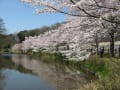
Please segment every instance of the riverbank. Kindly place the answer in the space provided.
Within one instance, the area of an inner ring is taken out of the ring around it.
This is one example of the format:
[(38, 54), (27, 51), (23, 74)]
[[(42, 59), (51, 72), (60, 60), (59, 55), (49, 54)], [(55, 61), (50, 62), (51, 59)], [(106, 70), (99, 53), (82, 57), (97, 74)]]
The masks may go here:
[(102, 57), (102, 58), (96, 55), (91, 55), (88, 60), (82, 61), (70, 61), (68, 60), (60, 54), (40, 53), (42, 54), (33, 54), (36, 58), (36, 56), (41, 60), (48, 62), (53, 62), (51, 61), (59, 62), (59, 64), (66, 64), (69, 68), (74, 69), (78, 72), (83, 72), (91, 82), (86, 85), (84, 85), (84, 86), (79, 89), (81, 90), (120, 90), (120, 70), (119, 72), (120, 68), (120, 60), (119, 58), (115, 58), (107, 57), (106, 56)]
[(90, 59), (84, 62), (83, 63), (84, 68), (87, 69), (87, 70), (95, 73), (95, 76), (97, 76), (97, 79), (86, 85), (81, 88), (80, 90), (120, 90), (120, 59), (118, 58), (109, 58), (105, 57), (101, 58), (95, 55), (94, 55), (89, 58)]

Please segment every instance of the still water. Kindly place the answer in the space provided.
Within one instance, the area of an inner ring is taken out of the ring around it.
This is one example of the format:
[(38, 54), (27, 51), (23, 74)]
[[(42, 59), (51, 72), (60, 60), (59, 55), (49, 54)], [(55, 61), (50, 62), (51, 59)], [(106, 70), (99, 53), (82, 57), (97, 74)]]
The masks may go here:
[(21, 55), (7, 54), (1, 54), (0, 57), (0, 90), (74, 90), (79, 88), (85, 84), (87, 83), (87, 81), (82, 73), (78, 71), (69, 69), (67, 66), (57, 63), (51, 63), (47, 61), (43, 62), (45, 61), (38, 60), (25, 55)]

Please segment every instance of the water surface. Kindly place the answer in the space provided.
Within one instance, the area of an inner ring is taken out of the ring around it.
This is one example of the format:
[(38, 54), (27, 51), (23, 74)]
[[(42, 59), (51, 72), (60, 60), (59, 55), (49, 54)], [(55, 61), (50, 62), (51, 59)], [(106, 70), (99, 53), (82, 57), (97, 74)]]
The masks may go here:
[(0, 90), (66, 90), (77, 89), (81, 87), (82, 86), (87, 83), (87, 81), (82, 73), (78, 71), (69, 69), (67, 66), (57, 63), (51, 62), (53, 63), (48, 62), (44, 62), (40, 60), (35, 59), (25, 55), (21, 55), (7, 54), (3, 54), (1, 55), (0, 56)]

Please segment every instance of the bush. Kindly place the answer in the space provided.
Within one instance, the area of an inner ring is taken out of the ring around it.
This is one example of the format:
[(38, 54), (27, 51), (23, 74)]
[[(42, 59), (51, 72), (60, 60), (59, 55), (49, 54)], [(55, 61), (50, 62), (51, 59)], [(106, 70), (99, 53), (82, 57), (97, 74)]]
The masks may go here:
[(98, 79), (93, 81), (90, 83), (89, 83), (81, 88), (80, 90), (120, 90), (120, 59), (114, 58), (105, 58), (107, 57), (99, 58), (100, 57), (93, 55), (95, 56), (91, 56), (90, 59), (84, 62), (83, 61), (83, 66), (84, 68), (89, 70), (90, 71), (94, 72), (95, 74), (98, 78)]
[(99, 78), (103, 78), (109, 75), (110, 72), (108, 64), (108, 61), (104, 59), (101, 58), (97, 59), (99, 58), (95, 56), (91, 56), (89, 60), (87, 60), (83, 63), (83, 67), (87, 69), (89, 71), (93, 73)]

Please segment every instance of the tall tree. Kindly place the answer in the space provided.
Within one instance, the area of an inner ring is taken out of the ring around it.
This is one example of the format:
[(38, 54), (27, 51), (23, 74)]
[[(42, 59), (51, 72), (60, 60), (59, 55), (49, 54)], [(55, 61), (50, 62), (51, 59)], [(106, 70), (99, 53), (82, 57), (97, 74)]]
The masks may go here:
[[(88, 25), (95, 29), (92, 31), (95, 31), (96, 27), (100, 29), (98, 30), (101, 30), (101, 32), (105, 32), (105, 34), (107, 33), (110, 37), (110, 50), (111, 56), (114, 56), (114, 35), (117, 29), (118, 31), (120, 24), (120, 0), (22, 0), (20, 1), (25, 2), (31, 4), (33, 6), (37, 6), (36, 10), (36, 13), (53, 12), (57, 12), (69, 15), (70, 16), (80, 17), (80, 18), (79, 22), (82, 23), (85, 19), (85, 25)], [(86, 29), (89, 30), (91, 33), (92, 29), (91, 29)], [(95, 27), (94, 22), (96, 22), (95, 25), (96, 23), (96, 26)], [(99, 23), (98, 22), (101, 22), (100, 26)], [(104, 24), (107, 24), (107, 26), (105, 25), (104, 27)], [(85, 28), (84, 29), (86, 32)], [(82, 18), (83, 20), (81, 20)], [(77, 21), (76, 23), (78, 23)], [(75, 24), (74, 22), (73, 24)], [(109, 26), (110, 24), (110, 28)]]
[(4, 26), (3, 18), (2, 20), (0, 17), (0, 34), (3, 34), (6, 30)]

